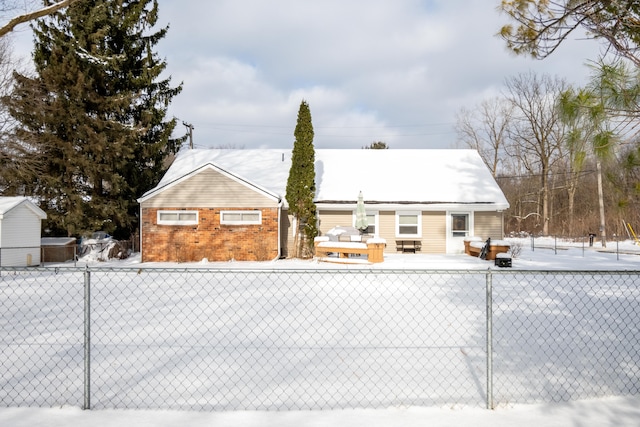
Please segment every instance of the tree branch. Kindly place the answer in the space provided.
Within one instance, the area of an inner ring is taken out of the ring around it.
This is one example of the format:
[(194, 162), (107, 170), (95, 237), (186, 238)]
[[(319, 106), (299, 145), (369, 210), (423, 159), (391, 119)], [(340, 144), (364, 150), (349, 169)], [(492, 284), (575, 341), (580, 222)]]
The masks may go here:
[(62, 1), (55, 3), (51, 5), (35, 11), (20, 15), (12, 19), (6, 24), (0, 28), (0, 37), (2, 37), (10, 32), (14, 30), (15, 27), (21, 24), (46, 16), (52, 14), (60, 9), (68, 6), (77, 0), (62, 0)]

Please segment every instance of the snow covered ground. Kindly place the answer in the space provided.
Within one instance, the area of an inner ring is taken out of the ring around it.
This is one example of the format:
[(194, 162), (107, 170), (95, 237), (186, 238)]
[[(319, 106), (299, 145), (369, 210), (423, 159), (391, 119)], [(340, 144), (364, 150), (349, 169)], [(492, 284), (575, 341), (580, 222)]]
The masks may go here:
[[(520, 425), (518, 427), (541, 426), (640, 426), (640, 396), (626, 397), (610, 397), (556, 404), (513, 405), (491, 411), (476, 407), (393, 407), (385, 409), (355, 409), (349, 410), (268, 412), (264, 411), (196, 412), (133, 410), (103, 410), (85, 411), (72, 407), (46, 408), (0, 408), (0, 426), (45, 426), (49, 427), (73, 425), (80, 427), (92, 425), (109, 426), (163, 426), (186, 425), (198, 427), (211, 425), (220, 426), (325, 426), (423, 426), (475, 425), (475, 427)], [(557, 242), (553, 239), (536, 239), (534, 251), (530, 239), (521, 239), (522, 253), (513, 262), (513, 269), (530, 270), (617, 270), (640, 271), (640, 247), (630, 242), (610, 242), (605, 252), (597, 242), (592, 249), (580, 243)], [(179, 267), (241, 269), (336, 269), (355, 268), (386, 269), (500, 269), (489, 262), (466, 256), (441, 255), (387, 254), (383, 263), (376, 265), (346, 265), (297, 260), (285, 260), (257, 263), (232, 262), (226, 263), (205, 262), (182, 265)], [(140, 268), (176, 266), (165, 264), (140, 264), (139, 258), (133, 257), (127, 260), (103, 262), (97, 265)], [(89, 258), (82, 261), (95, 265)]]
[[(356, 262), (350, 265), (312, 260), (297, 260), (289, 259), (261, 262), (212, 262), (205, 260), (195, 263), (147, 263), (141, 264), (139, 254), (124, 260), (114, 260), (106, 262), (97, 261), (103, 254), (90, 253), (79, 261), (77, 265), (84, 265), (147, 268), (206, 268), (239, 269), (389, 269), (397, 270), (406, 269), (470, 270), (499, 269), (491, 262), (464, 255), (433, 255), (385, 253), (383, 263), (371, 264)], [(609, 241), (605, 249), (597, 240), (590, 248), (587, 241), (566, 242), (549, 237), (536, 238), (534, 242), (529, 238), (511, 238), (505, 240), (522, 248), (522, 252), (513, 262), (513, 269), (528, 270), (640, 270), (640, 247), (631, 240), (617, 241)]]
[(377, 410), (364, 409), (328, 411), (246, 412), (193, 412), (126, 410), (81, 411), (81, 409), (68, 407), (44, 409), (36, 408), (0, 408), (0, 425), (10, 427), (86, 427), (90, 426), (111, 427), (173, 427), (178, 426), (201, 427), (209, 426), (222, 427), (240, 426), (245, 427), (275, 426), (280, 427), (316, 427), (327, 426), (354, 427), (358, 426), (375, 427), (412, 427), (425, 426), (434, 427), (457, 426), (490, 427), (637, 427), (640, 423), (640, 397), (617, 397), (557, 404), (518, 405), (511, 408), (491, 411), (477, 408), (393, 408)]

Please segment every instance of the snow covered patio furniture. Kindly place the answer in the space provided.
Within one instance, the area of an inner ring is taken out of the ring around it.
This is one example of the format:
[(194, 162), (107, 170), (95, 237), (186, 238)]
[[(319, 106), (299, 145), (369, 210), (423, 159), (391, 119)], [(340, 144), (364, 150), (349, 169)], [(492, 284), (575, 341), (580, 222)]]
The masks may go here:
[(404, 253), (415, 253), (421, 251), (422, 247), (422, 242), (419, 240), (396, 240), (396, 247), (397, 251)]
[[(367, 255), (367, 261), (371, 263), (380, 263), (384, 261), (383, 253), (386, 242), (382, 239), (371, 238), (366, 241), (366, 243), (354, 241), (355, 242), (333, 241), (328, 237), (324, 236), (314, 238), (314, 242), (316, 257), (321, 261), (338, 262), (342, 262), (346, 263), (350, 261), (349, 254), (363, 255)], [(329, 254), (337, 254), (337, 257), (330, 257)]]
[[(465, 251), (469, 256), (480, 257), (486, 260), (495, 260), (497, 255), (503, 253), (507, 253), (510, 249), (510, 245), (508, 242), (500, 240), (492, 240), (488, 238), (486, 242), (475, 240), (469, 240), (467, 249), (467, 241), (465, 238)], [(486, 245), (486, 250), (483, 258), (483, 249)]]
[[(481, 249), (484, 242), (482, 238), (480, 237), (474, 236), (470, 236), (472, 237), (468, 237), (464, 238), (464, 246), (465, 254), (474, 256), (478, 256), (479, 252), (479, 251), (474, 255), (471, 254), (472, 251), (471, 246), (471, 242), (480, 243), (480, 249)], [(474, 252), (477, 245), (474, 245)]]

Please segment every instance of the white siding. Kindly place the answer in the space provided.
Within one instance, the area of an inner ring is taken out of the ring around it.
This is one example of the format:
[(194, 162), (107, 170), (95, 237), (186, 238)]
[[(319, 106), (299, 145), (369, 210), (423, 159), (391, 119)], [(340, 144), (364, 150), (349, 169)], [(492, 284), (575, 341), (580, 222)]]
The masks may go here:
[(156, 195), (142, 202), (142, 208), (193, 208), (197, 207), (202, 208), (229, 207), (238, 208), (270, 208), (277, 207), (278, 202), (255, 189), (230, 178), (212, 169), (204, 169), (195, 175), (179, 183), (160, 192)]
[(0, 222), (0, 262), (2, 266), (19, 266), (38, 265), (40, 261), (41, 222), (39, 217), (28, 207), (23, 203), (4, 214), (4, 218)]

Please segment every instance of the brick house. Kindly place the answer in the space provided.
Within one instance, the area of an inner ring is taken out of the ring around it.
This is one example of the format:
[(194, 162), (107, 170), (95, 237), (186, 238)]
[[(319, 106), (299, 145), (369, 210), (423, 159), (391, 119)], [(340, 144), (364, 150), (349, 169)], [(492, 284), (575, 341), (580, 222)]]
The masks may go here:
[[(463, 251), (463, 239), (468, 236), (503, 238), (503, 212), (509, 205), (504, 195), (475, 150), (329, 150), (317, 149), (316, 154), (316, 203), (321, 235), (335, 226), (354, 226), (357, 197), (361, 190), (364, 194), (370, 233), (387, 240), (386, 252), (395, 252), (409, 246), (424, 253), (458, 253)], [(140, 198), (142, 262), (169, 262), (247, 260), (268, 260), (287, 256), (289, 246), (293, 243), (292, 219), (288, 214), (285, 196), (286, 184), (291, 164), (291, 149), (226, 150), (184, 150), (178, 156), (158, 185)]]

